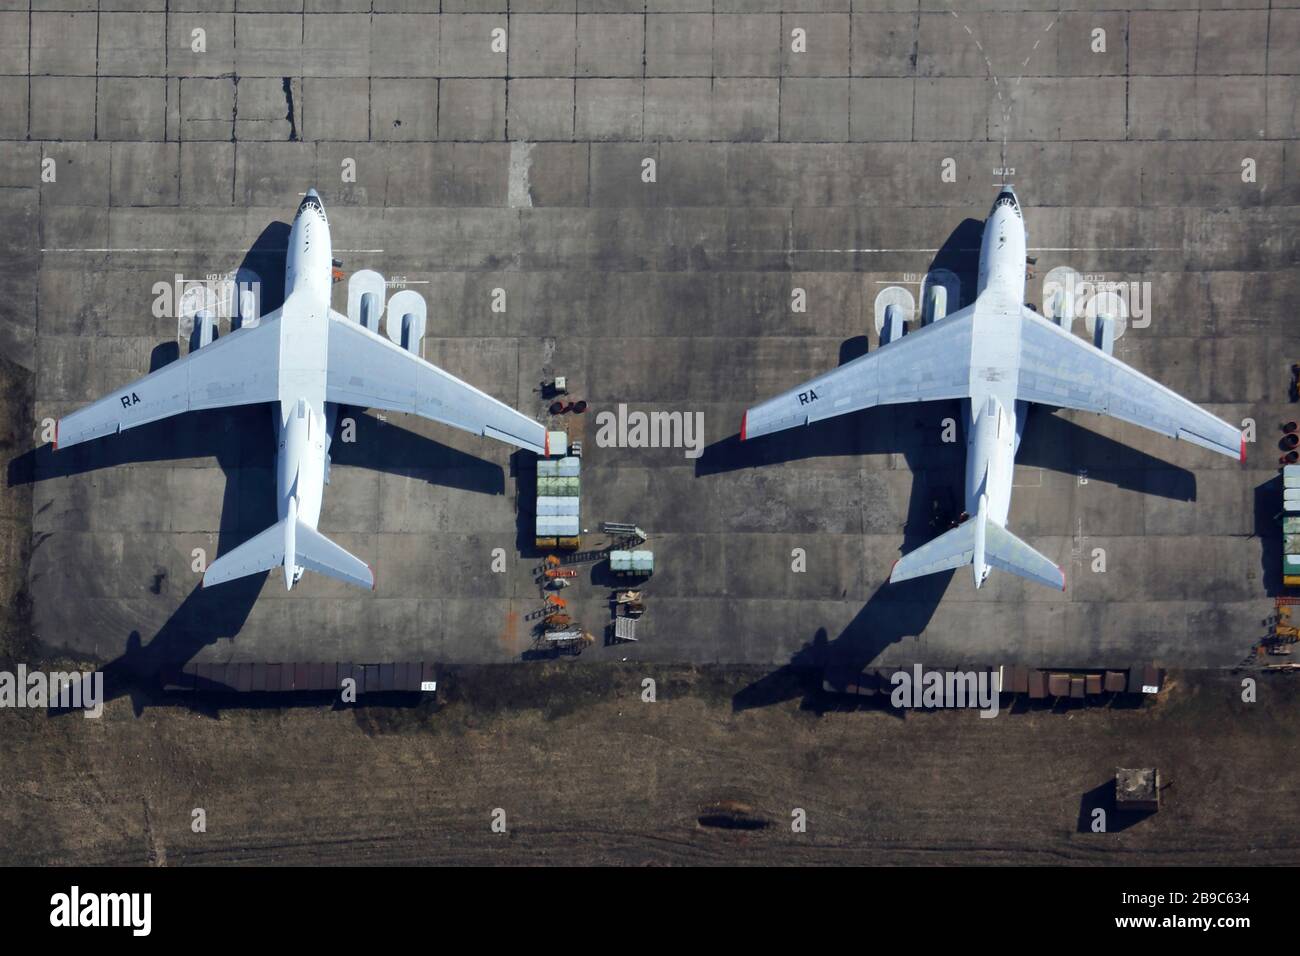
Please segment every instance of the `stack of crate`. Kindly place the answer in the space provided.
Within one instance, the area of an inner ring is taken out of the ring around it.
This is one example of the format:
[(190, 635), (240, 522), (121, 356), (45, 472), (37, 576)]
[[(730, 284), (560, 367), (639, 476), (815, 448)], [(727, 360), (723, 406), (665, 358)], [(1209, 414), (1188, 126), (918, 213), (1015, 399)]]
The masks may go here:
[(552, 451), (558, 450), (558, 455), (550, 458), (538, 458), (537, 473), (535, 546), (540, 549), (552, 549), (577, 550), (580, 546), (580, 458), (567, 455), (567, 437), (564, 432), (552, 432), (549, 440)]
[(1285, 465), (1283, 470), (1284, 502), (1283, 532), (1284, 536), (1283, 559), (1283, 582), (1285, 586), (1300, 587), (1300, 465)]

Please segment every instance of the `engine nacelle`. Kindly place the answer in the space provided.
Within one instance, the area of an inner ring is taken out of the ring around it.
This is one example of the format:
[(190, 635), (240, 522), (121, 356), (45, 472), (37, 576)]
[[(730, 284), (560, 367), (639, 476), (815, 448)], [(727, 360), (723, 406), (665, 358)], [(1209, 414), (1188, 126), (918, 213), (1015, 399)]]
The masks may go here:
[(923, 325), (928, 325), (947, 316), (953, 309), (960, 308), (961, 296), (961, 285), (959, 277), (947, 268), (936, 268), (926, 273), (922, 283), (922, 307), (921, 316)]
[(927, 290), (926, 301), (927, 324), (936, 321), (945, 317), (947, 313), (948, 289), (944, 286), (936, 283), (930, 285)]
[(1095, 346), (1107, 355), (1112, 355), (1115, 341), (1115, 320), (1107, 315), (1098, 315), (1095, 321), (1094, 342)]
[(882, 345), (892, 343), (903, 337), (905, 328), (905, 323), (900, 309), (894, 304), (886, 305), (882, 333)]
[(1071, 332), (1073, 319), (1073, 307), (1072, 296), (1066, 289), (1057, 287), (1052, 293), (1049, 301), (1043, 304), (1048, 317), (1067, 332)]
[(261, 298), (262, 280), (258, 273), (246, 267), (239, 267), (234, 276), (234, 283), (231, 292), (231, 302), (232, 328), (246, 328), (255, 327), (260, 323), (261, 313)]
[(1076, 290), (1084, 287), (1081, 276), (1073, 269), (1067, 266), (1057, 266), (1049, 271), (1042, 284), (1042, 311), (1044, 316), (1068, 333), (1072, 331), (1072, 325), (1077, 315), (1076, 302)]
[(388, 304), (386, 326), (387, 335), (394, 343), (416, 355), (421, 354), (421, 341), (425, 334), (427, 309), (425, 301), (419, 293), (409, 289), (404, 289), (393, 295)]
[(348, 282), (348, 317), (376, 334), (380, 334), (380, 325), (387, 289), (386, 283), (382, 275), (375, 270), (358, 270), (350, 276)]
[(202, 348), (211, 344), (217, 337), (217, 322), (213, 313), (205, 309), (198, 312), (195, 317), (195, 323), (198, 339), (197, 347)]

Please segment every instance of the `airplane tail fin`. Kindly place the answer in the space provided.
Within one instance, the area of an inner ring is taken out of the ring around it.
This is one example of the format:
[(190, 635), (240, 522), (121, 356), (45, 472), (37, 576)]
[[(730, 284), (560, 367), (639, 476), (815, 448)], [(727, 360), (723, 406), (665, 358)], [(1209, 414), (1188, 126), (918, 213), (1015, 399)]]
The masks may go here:
[(311, 570), (360, 587), (374, 589), (374, 576), (368, 565), (296, 517), (296, 507), (291, 506), (289, 516), (218, 559), (206, 570), (202, 586), (207, 587), (284, 566), (287, 589), (297, 580), (296, 569)]
[(997, 568), (1050, 587), (1065, 590), (1065, 579), (1062, 570), (1051, 561), (999, 524), (988, 520), (983, 498), (976, 516), (906, 555), (895, 564), (889, 580), (893, 583), (973, 564), (976, 588), (982, 584), (989, 568)]

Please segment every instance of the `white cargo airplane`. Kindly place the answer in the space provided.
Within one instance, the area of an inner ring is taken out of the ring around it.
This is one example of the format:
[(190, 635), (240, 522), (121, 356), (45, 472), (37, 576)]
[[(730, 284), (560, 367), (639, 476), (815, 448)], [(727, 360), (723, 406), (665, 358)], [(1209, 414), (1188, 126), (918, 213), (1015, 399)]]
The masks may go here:
[(874, 406), (934, 400), (969, 399), (964, 513), (961, 524), (899, 559), (889, 576), (892, 583), (972, 564), (975, 587), (980, 587), (993, 567), (1064, 590), (1064, 573), (1058, 566), (1007, 530), (1014, 464), (1029, 403), (1102, 413), (1245, 461), (1245, 441), (1242, 432), (1113, 357), (1107, 348), (1097, 347), (1025, 307), (1027, 237), (1020, 206), (1012, 187), (1000, 190), (985, 224), (980, 252), (977, 296), (973, 304), (749, 410), (742, 419), (741, 441)]
[(545, 427), (330, 308), (333, 264), (329, 224), (315, 189), (302, 200), (290, 231), (286, 263), (284, 304), (253, 327), (242, 328), (58, 421), (53, 444), (55, 450), (189, 411), (274, 402), (273, 418), (277, 443), (277, 493), (279, 522), (218, 559), (205, 571), (204, 587), (282, 566), (287, 590), (308, 570), (373, 589), (375, 579), (369, 566), (317, 531), (324, 487), (329, 481), (329, 449), (339, 404), (407, 412), (545, 455)]

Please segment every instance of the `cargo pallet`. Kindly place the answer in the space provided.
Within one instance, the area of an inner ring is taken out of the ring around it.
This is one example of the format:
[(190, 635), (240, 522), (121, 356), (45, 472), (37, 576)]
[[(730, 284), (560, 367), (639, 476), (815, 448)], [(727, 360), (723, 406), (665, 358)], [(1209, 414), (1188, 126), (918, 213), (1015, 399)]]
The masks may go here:
[(577, 456), (569, 455), (561, 458), (539, 459), (537, 463), (537, 486), (535, 504), (535, 530), (534, 547), (544, 550), (553, 549), (575, 551), (581, 548), (580, 511), (580, 484), (581, 462)]
[(1300, 465), (1288, 464), (1283, 467), (1283, 559), (1283, 584), (1287, 587), (1300, 587)]

